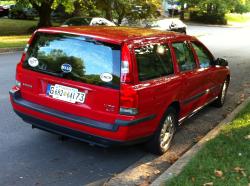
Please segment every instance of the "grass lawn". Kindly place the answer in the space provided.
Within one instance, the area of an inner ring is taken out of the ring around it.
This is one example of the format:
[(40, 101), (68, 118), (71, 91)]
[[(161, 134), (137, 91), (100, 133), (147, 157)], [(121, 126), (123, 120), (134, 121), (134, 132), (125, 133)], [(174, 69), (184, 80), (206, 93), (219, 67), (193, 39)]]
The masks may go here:
[(0, 5), (6, 5), (15, 4), (16, 2), (11, 0), (9, 1), (5, 0), (7, 1), (0, 1)]
[(230, 22), (240, 23), (243, 23), (250, 22), (250, 13), (239, 14), (233, 13), (229, 13), (231, 14), (226, 14), (226, 18), (230, 24)]
[[(34, 29), (37, 24), (37, 20), (19, 20), (2, 18), (0, 20), (0, 48), (9, 48), (24, 47), (26, 44), (32, 32), (32, 31), (29, 29), (33, 27)], [(60, 24), (56, 22), (51, 23), (55, 26), (59, 26)]]
[(4, 18), (0, 19), (0, 36), (18, 35), (23, 35), (31, 33), (29, 32), (30, 28), (35, 27), (37, 24), (37, 20), (23, 20), (7, 19)]
[(25, 47), (30, 36), (31, 35), (22, 35), (20, 36), (0, 36), (0, 48), (12, 48)]
[(188, 164), (181, 173), (180, 175), (167, 182), (166, 185), (175, 186), (203, 186), (250, 186), (250, 103), (236, 118), (235, 120), (224, 128), (221, 134), (214, 139), (208, 142), (205, 146)]

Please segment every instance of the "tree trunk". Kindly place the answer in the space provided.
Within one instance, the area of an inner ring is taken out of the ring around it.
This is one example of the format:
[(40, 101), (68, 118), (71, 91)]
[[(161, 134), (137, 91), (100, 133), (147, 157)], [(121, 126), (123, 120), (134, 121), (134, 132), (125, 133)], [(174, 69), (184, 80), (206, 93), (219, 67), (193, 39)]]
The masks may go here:
[(105, 18), (111, 21), (112, 21), (112, 17), (113, 19), (112, 14), (113, 1), (109, 0), (107, 0), (102, 2), (105, 3), (104, 10), (105, 14)]
[(81, 5), (79, 1), (76, 1), (73, 3), (74, 9), (73, 15), (76, 16), (82, 16), (82, 9)]
[(53, 3), (53, 0), (49, 0), (51, 1), (43, 1), (41, 4), (41, 6), (36, 6), (38, 5), (32, 6), (38, 11), (39, 17), (38, 28), (44, 27), (48, 27), (52, 26), (51, 21), (51, 17), (52, 9), (51, 7)]
[(107, 8), (105, 11), (105, 15), (106, 19), (110, 20), (111, 22), (112, 20), (112, 12), (111, 8)]
[(118, 18), (117, 25), (120, 26), (124, 17), (123, 16), (119, 16)]
[(209, 3), (207, 6), (207, 12), (208, 14), (212, 14), (213, 10), (213, 4)]
[(184, 12), (185, 14), (184, 9), (184, 3), (181, 3), (181, 7), (180, 18), (182, 20), (184, 20)]

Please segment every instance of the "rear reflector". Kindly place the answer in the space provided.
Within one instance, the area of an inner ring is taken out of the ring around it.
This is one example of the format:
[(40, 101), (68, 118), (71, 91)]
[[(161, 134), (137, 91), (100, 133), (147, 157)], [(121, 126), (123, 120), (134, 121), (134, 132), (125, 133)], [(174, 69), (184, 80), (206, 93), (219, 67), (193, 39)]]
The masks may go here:
[(21, 82), (17, 80), (16, 81), (15, 85), (16, 83), (16, 87), (20, 88), (21, 86)]
[(120, 107), (120, 114), (125, 115), (132, 115), (130, 116), (134, 115), (137, 115), (138, 113), (138, 109), (136, 108), (124, 108)]

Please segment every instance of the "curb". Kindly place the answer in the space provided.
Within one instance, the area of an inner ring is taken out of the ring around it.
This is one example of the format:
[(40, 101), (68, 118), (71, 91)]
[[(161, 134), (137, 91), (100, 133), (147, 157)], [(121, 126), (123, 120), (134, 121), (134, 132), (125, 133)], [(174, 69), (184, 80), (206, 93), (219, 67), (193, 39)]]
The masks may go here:
[(227, 28), (240, 28), (249, 27), (250, 25), (250, 23), (240, 24), (235, 24), (231, 22), (231, 25), (230, 23), (226, 25), (211, 24), (207, 24), (195, 22), (188, 21), (183, 23), (187, 24), (189, 26), (199, 26), (212, 27)]
[(24, 49), (24, 47), (20, 47), (18, 48), (1, 48), (0, 50), (0, 54), (11, 53), (21, 51), (25, 50)]
[(189, 150), (179, 159), (153, 182), (150, 186), (158, 186), (165, 185), (165, 182), (172, 178), (173, 177), (179, 175), (183, 169), (187, 164), (200, 150), (206, 143), (208, 141), (216, 137), (220, 132), (224, 126), (231, 122), (242, 109), (249, 103), (250, 103), (250, 97), (249, 97), (242, 103), (238, 106), (237, 106), (235, 110), (231, 113), (219, 124), (213, 129), (203, 138), (195, 145)]
[(94, 182), (84, 185), (87, 186), (101, 186), (105, 185), (105, 181), (106, 182), (110, 179), (108, 178), (103, 178), (105, 179), (98, 180)]

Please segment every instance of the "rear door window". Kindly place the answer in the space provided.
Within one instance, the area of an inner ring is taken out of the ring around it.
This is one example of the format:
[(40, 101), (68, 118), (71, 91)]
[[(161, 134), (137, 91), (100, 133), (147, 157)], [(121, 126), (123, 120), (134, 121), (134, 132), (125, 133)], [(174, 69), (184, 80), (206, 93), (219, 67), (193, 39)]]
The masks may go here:
[(209, 52), (200, 44), (192, 42), (192, 45), (196, 53), (199, 60), (200, 66), (202, 68), (209, 68), (207, 67), (211, 66), (213, 59), (213, 58)]
[(142, 81), (153, 79), (169, 75), (174, 73), (173, 62), (172, 64), (172, 59), (169, 48), (167, 45), (161, 45), (157, 44), (155, 45), (148, 45), (141, 48), (139, 48), (135, 49), (135, 53), (138, 69), (139, 76), (139, 80)]
[[(57, 34), (37, 33), (27, 52), (26, 59), (22, 66), (27, 69), (75, 81), (118, 89), (120, 84), (120, 46), (112, 44), (97, 41), (91, 38), (66, 34)], [(29, 61), (32, 59), (36, 61), (37, 65), (30, 65)]]
[(186, 42), (179, 42), (177, 43), (172, 43), (172, 46), (174, 50), (177, 61), (180, 71), (189, 71), (194, 69), (197, 68), (197, 67), (194, 56), (189, 46)]

